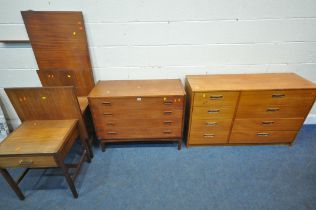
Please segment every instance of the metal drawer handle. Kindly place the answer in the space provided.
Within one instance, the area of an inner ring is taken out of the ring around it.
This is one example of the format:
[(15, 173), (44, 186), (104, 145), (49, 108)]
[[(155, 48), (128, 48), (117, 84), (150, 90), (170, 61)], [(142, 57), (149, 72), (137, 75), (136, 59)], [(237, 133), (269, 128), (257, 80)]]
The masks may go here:
[(262, 121), (262, 125), (269, 125), (274, 124), (274, 121)]
[(19, 164), (24, 166), (27, 165), (32, 165), (33, 163), (33, 161), (29, 161), (21, 160), (20, 159)]
[(204, 134), (203, 137), (206, 138), (214, 138), (215, 136), (215, 134)]
[(106, 133), (112, 135), (117, 134), (117, 132), (108, 132)]
[(103, 115), (110, 116), (114, 115), (111, 113), (103, 113)]
[(213, 110), (208, 110), (208, 112), (209, 114), (218, 113), (220, 112), (220, 109), (211, 109)]
[(164, 104), (167, 105), (172, 105), (174, 103), (171, 101), (164, 101)]
[(173, 132), (169, 130), (167, 130), (162, 132), (165, 134), (171, 134)]
[(164, 121), (164, 124), (169, 125), (173, 124), (172, 123), (172, 121)]
[(280, 110), (280, 108), (267, 108), (267, 110), (265, 111), (270, 112), (276, 112)]
[(210, 100), (219, 100), (223, 98), (223, 95), (212, 95), (211, 97), (210, 95)]
[(206, 125), (209, 126), (216, 126), (217, 124), (217, 122), (207, 122)]
[(269, 133), (257, 133), (257, 136), (262, 137), (266, 137), (270, 135)]
[(108, 122), (107, 125), (110, 126), (114, 126), (116, 124), (112, 122)]
[(110, 106), (111, 104), (111, 102), (102, 102), (103, 105), (107, 105)]
[(285, 94), (272, 94), (272, 98), (281, 98), (285, 97)]
[(172, 113), (172, 111), (164, 111), (164, 114), (167, 115), (171, 115)]

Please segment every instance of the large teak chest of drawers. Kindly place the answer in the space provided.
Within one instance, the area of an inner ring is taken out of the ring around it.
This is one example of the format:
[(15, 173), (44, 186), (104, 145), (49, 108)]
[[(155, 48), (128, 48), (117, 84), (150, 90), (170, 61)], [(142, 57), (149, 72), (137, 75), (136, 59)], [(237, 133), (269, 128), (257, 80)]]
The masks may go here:
[(315, 100), (316, 92), (316, 85), (292, 73), (271, 73), (269, 74), (255, 74), (205, 75), (187, 76), (186, 81), (186, 90), (189, 97), (188, 102), (188, 122), (187, 145), (239, 144), (292, 143), (311, 108)]
[(88, 97), (96, 131), (97, 137), (101, 142), (103, 149), (106, 142), (135, 141), (160, 140), (177, 141), (180, 149), (182, 140), (183, 131), (185, 96), (185, 92), (180, 80), (125, 80), (121, 81), (100, 81), (91, 92)]

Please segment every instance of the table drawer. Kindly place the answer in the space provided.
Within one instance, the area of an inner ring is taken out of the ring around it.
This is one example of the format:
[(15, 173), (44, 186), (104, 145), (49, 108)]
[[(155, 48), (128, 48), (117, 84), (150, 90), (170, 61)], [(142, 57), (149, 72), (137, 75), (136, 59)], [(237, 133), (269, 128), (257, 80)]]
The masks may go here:
[(149, 126), (145, 127), (124, 127), (108, 129), (96, 129), (97, 137), (100, 139), (153, 139), (157, 139), (162, 138), (160, 139), (169, 138), (181, 138), (182, 136), (182, 131), (181, 127), (158, 127)]
[(193, 107), (192, 115), (192, 119), (205, 119), (222, 118), (232, 118), (235, 110), (234, 109), (233, 107), (218, 107), (214, 106), (212, 107)]
[(256, 118), (252, 119), (236, 119), (234, 122), (233, 131), (240, 130), (261, 130), (268, 131), (266, 130), (277, 131), (290, 131), (290, 130), (294, 131), (298, 131), (304, 121), (304, 118), (281, 118), (277, 119), (273, 118)]
[(308, 112), (310, 108), (311, 107), (305, 106), (287, 106), (281, 105), (275, 106), (259, 105), (257, 106), (239, 106), (238, 110), (237, 111), (236, 118), (304, 118)]
[(208, 106), (213, 105), (230, 106), (234, 106), (236, 105), (239, 94), (239, 92), (208, 92), (204, 93), (195, 93), (194, 96), (194, 102), (193, 106)]
[(223, 130), (229, 130), (231, 126), (232, 120), (233, 119), (218, 118), (220, 119), (213, 119), (209, 120), (201, 119), (192, 119), (191, 126), (190, 128), (192, 132), (195, 131), (202, 131), (207, 132), (205, 131)]
[(280, 143), (290, 143), (294, 140), (297, 133), (296, 131), (247, 131), (249, 130), (237, 131), (233, 130), (230, 138), (229, 143)]
[(260, 105), (264, 104), (267, 105), (278, 105), (301, 106), (311, 106), (315, 99), (316, 94), (316, 90), (278, 90), (274, 91), (245, 91), (241, 92), (240, 100), (239, 102), (239, 106), (243, 106)]
[(57, 166), (57, 164), (52, 156), (19, 156), (17, 157), (0, 157), (0, 168), (5, 168), (22, 167), (26, 168), (39, 167), (53, 167)]
[(122, 109), (126, 110), (135, 109), (171, 109), (169, 108), (182, 109), (183, 107), (184, 101), (184, 97), (182, 96), (176, 96), (172, 97), (139, 97), (117, 98), (89, 98), (89, 102), (90, 104), (93, 108), (103, 110), (103, 111), (115, 109)]
[(215, 144), (226, 144), (228, 141), (229, 131), (220, 131), (202, 132), (193, 132), (191, 131), (189, 138), (189, 145)]

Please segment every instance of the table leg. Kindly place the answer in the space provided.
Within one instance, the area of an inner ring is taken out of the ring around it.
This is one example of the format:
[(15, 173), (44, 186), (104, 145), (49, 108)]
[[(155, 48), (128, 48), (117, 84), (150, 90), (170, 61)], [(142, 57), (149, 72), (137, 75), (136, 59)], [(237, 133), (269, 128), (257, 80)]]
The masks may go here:
[(71, 190), (74, 197), (74, 198), (78, 198), (78, 194), (73, 180), (69, 173), (68, 172), (68, 168), (60, 159), (59, 164), (59, 165), (63, 171), (63, 173), (69, 186), (70, 190)]
[(25, 198), (25, 197), (21, 191), (18, 185), (14, 180), (7, 170), (5, 169), (0, 169), (0, 171), (3, 176), (10, 186), (14, 191), (19, 198), (20, 200), (24, 200)]

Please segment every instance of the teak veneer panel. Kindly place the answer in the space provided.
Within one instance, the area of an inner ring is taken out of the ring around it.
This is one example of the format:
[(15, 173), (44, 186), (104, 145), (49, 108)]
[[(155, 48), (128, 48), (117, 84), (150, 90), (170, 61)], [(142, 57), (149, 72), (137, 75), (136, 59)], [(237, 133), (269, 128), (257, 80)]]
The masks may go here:
[(186, 81), (186, 88), (189, 97), (188, 125), (187, 146), (194, 145), (231, 144), (256, 144), (279, 143), (292, 143), (296, 135), (303, 123), (315, 100), (316, 92), (316, 85), (309, 81), (293, 73), (267, 73), (263, 74), (239, 74), (217, 75), (205, 75), (187, 76)]

